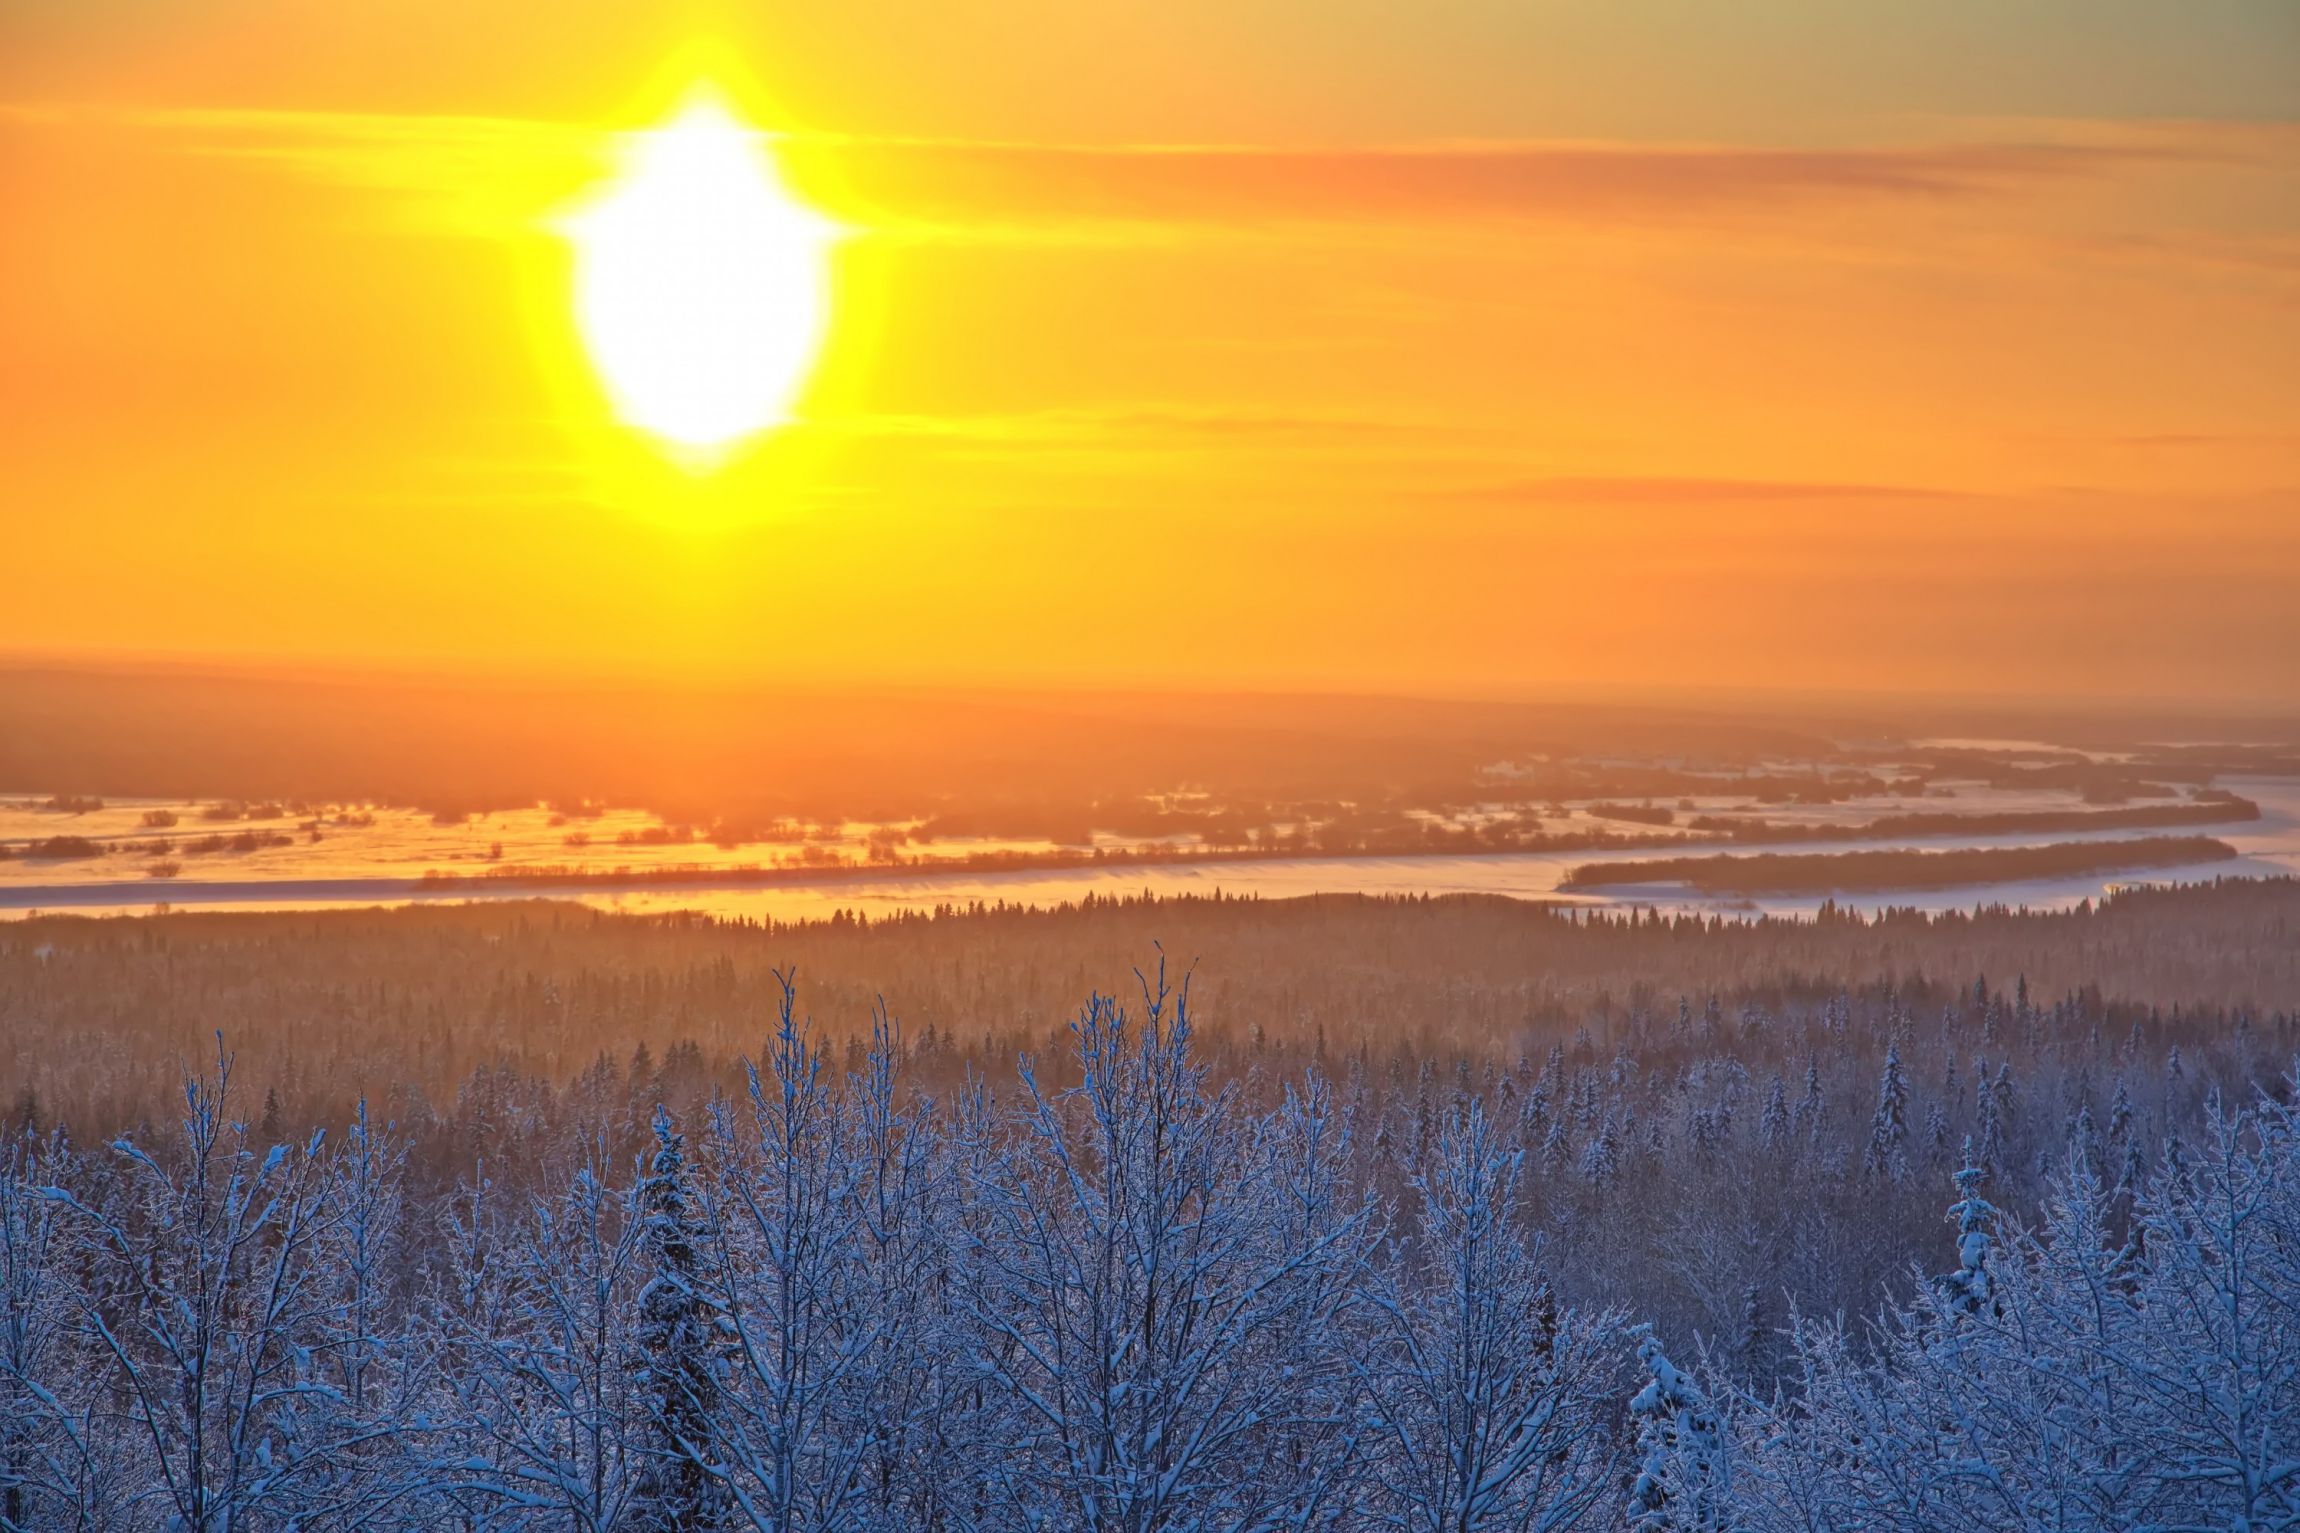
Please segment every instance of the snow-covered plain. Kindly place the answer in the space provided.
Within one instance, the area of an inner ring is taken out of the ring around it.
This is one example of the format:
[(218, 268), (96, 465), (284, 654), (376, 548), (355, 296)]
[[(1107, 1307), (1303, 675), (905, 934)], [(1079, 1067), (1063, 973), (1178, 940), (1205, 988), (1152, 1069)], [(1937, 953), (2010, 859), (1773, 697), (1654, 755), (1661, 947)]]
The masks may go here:
[[(274, 831), (287, 843), (234, 854), (178, 857), (176, 877), (151, 879), (122, 857), (0, 862), (0, 918), (36, 912), (143, 913), (161, 905), (271, 910), (341, 908), (423, 901), (552, 897), (635, 913), (696, 910), (724, 917), (804, 919), (844, 910), (880, 914), (979, 903), (1043, 907), (1094, 897), (1207, 894), (1276, 899), (1331, 892), (1397, 895), (1485, 894), (1586, 904), (1769, 915), (1808, 914), (1831, 895), (1704, 898), (1668, 885), (1561, 894), (1559, 885), (1575, 866), (1655, 856), (1652, 847), (1549, 852), (1271, 857), (1004, 869), (962, 865), (982, 853), (1049, 854), (1059, 849), (1045, 841), (951, 838), (904, 847), (908, 867), (862, 866), (872, 836), (890, 828), (857, 822), (786, 826), (775, 842), (723, 847), (703, 837), (666, 839), (655, 815), (623, 808), (569, 821), (541, 807), (492, 813), (445, 825), (414, 809), (373, 808), (320, 823), (316, 841), (293, 815), (248, 822), (203, 823), (198, 803), (119, 800), (83, 814), (56, 813), (22, 797), (0, 804), (0, 843), (69, 835), (108, 840)], [(2300, 779), (2227, 777), (2218, 784), (2260, 804), (2259, 820), (2193, 828), (2235, 847), (2237, 860), (2121, 874), (1908, 891), (1869, 891), (1833, 896), (1840, 907), (1952, 909), (1983, 903), (2061, 909), (2125, 885), (2300, 874)], [(2070, 809), (2070, 797), (1957, 784), (1952, 796), (1766, 807), (1764, 818), (1828, 827), (1911, 810), (1992, 813)], [(2017, 847), (2051, 842), (2132, 840), (2164, 832), (2125, 829), (1787, 841), (1714, 848), (1718, 854)], [(422, 884), (426, 875), (546, 868), (586, 870), (766, 869), (758, 883), (665, 880), (644, 885)], [(1620, 833), (1655, 829), (1595, 819), (1574, 805), (1550, 830), (1604, 828)], [(179, 816), (166, 831), (141, 829), (142, 815), (159, 809)], [(1098, 835), (1098, 848), (1118, 853), (1147, 843)]]

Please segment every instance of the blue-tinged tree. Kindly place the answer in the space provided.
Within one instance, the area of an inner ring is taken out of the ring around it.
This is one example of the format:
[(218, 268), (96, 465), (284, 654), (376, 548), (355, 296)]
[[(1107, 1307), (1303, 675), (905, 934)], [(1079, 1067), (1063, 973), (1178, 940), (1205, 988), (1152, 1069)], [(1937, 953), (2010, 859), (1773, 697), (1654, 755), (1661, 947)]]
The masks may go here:
[(708, 1533), (724, 1525), (724, 1490), (712, 1474), (722, 1338), (704, 1262), (711, 1243), (699, 1222), (684, 1140), (665, 1106), (656, 1105), (650, 1126), (654, 1142), (638, 1192), (639, 1262), (647, 1276), (638, 1296), (636, 1405), (641, 1414), (633, 1528), (653, 1533), (680, 1530)]
[(1898, 1041), (1889, 1044), (1880, 1075), (1878, 1097), (1862, 1162), (1863, 1176), (1869, 1179), (1899, 1182), (1906, 1169), (1904, 1147), (1908, 1132), (1907, 1117), (1908, 1089), (1901, 1063)]
[(73, 1175), (72, 1159), (61, 1135), (42, 1135), (29, 1127), (0, 1144), (0, 1531), (26, 1533), (36, 1529), (101, 1527), (116, 1519), (125, 1488), (116, 1473), (96, 1394), (88, 1389), (89, 1359), (76, 1343), (75, 1312), (83, 1301), (66, 1202), (54, 1189)]
[(1637, 1359), (1650, 1376), (1627, 1406), (1634, 1422), (1639, 1465), (1628, 1494), (1628, 1523), (1635, 1533), (1710, 1533), (1730, 1525), (1728, 1460), (1721, 1437), (1721, 1420), (1701, 1388), (1671, 1361), (1649, 1326), (1635, 1327)]
[(1373, 1525), (1438, 1533), (1572, 1529), (1601, 1515), (1616, 1478), (1617, 1452), (1608, 1421), (1621, 1384), (1621, 1318), (1615, 1311), (1592, 1314), (1561, 1307), (1544, 1279), (1522, 1210), (1523, 1153), (1501, 1142), (1475, 1099), (1447, 1114), (1432, 1163), (1412, 1180), (1418, 1211), (1412, 1236), (1390, 1246), (1368, 1288), (1369, 1340), (1356, 1359), (1378, 1448), (1366, 1510)]
[(1348, 1453), (1291, 1454), (1335, 1426), (1329, 1376), (1340, 1362), (1312, 1344), (1338, 1342), (1345, 1287), (1334, 1278), (1357, 1254), (1362, 1215), (1324, 1190), (1330, 1172), (1305, 1169), (1300, 1157), (1332, 1153), (1323, 1134), (1256, 1123), (1227, 1091), (1211, 1092), (1193, 1049), (1188, 994), (1168, 989), (1162, 967), (1138, 1017), (1099, 996), (1072, 1026), (1078, 1087), (1046, 1091), (1026, 1060), (1022, 1110), (988, 1185), (977, 1188), (966, 1254), (966, 1308), (982, 1383), (1000, 1422), (998, 1449), (984, 1466), (990, 1497), (986, 1526), (1124, 1532), (1322, 1527), (1342, 1503), (1334, 1479), (1351, 1471)]
[(75, 1294), (76, 1363), (89, 1374), (79, 1382), (105, 1400), (114, 1434), (103, 1450), (122, 1479), (114, 1504), (122, 1521), (217, 1533), (275, 1525), (358, 1527), (383, 1524), (398, 1511), (349, 1461), (356, 1444), (389, 1428), (347, 1419), (336, 1376), (323, 1360), (342, 1318), (323, 1258), (339, 1211), (331, 1202), (323, 1135), (262, 1150), (228, 1113), (233, 1062), (219, 1041), (214, 1075), (185, 1080), (183, 1113), (174, 1141), (147, 1147), (127, 1137), (113, 1144), (117, 1174), (80, 1190), (59, 1186), (51, 1196), (66, 1210), (84, 1280)]
[(861, 1525), (867, 1467), (879, 1445), (870, 1405), (870, 1372), (889, 1325), (877, 1306), (864, 1246), (868, 1169), (853, 1149), (848, 1106), (833, 1089), (823, 1050), (797, 1015), (793, 979), (780, 973), (777, 1024), (765, 1071), (749, 1065), (743, 1107), (715, 1106), (712, 1119), (712, 1176), (703, 1184), (715, 1307), (728, 1347), (718, 1403), (713, 1466), (737, 1525), (780, 1533), (831, 1533)]
[(582, 1165), (555, 1195), (532, 1198), (501, 1230), (488, 1228), (484, 1201), (464, 1231), (466, 1290), (445, 1317), (443, 1375), (459, 1413), (428, 1473), (437, 1492), (490, 1528), (568, 1529), (575, 1533), (615, 1533), (635, 1526), (648, 1420), (639, 1337), (644, 1225), (632, 1186), (613, 1188), (595, 1163)]

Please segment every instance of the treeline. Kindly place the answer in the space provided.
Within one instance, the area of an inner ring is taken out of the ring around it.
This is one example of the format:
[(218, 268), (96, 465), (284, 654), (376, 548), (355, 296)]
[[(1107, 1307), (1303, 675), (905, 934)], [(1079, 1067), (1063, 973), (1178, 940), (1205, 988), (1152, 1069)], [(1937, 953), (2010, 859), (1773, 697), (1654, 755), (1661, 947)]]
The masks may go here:
[(1918, 812), (1881, 816), (1855, 828), (1823, 827), (1806, 833), (1827, 836), (1852, 834), (1867, 838), (1944, 835), (1972, 836), (2001, 834), (2112, 830), (2258, 821), (2261, 815), (2257, 802), (2214, 789), (2189, 800), (2119, 808), (1982, 812)]
[(1196, 971), (1220, 1067), (1241, 1068), (1252, 1037), (1289, 1068), (1315, 1047), (1482, 1068), (1540, 1054), (1585, 1026), (1607, 1051), (1635, 1013), (1671, 1014), (1679, 997), (1788, 1014), (1889, 985), (1929, 1006), (1981, 976), (2026, 976), (2033, 994), (2078, 1000), (2114, 1034), (2138, 1015), (2156, 1048), (2244, 1009), (2263, 1017), (2292, 1008), (2300, 987), (2300, 882), (2234, 880), (2171, 890), (2136, 890), (2069, 911), (1861, 915), (1827, 909), (1814, 920), (1742, 920), (1580, 910), (1486, 897), (1106, 900), (1056, 910), (986, 909), (792, 923), (621, 916), (544, 902), (295, 914), (186, 913), (137, 918), (41, 918), (0, 923), (0, 1106), (30, 1096), (45, 1115), (93, 1135), (170, 1113), (182, 1064), (227, 1029), (251, 1084), (278, 1093), (291, 1120), (338, 1122), (356, 1097), (394, 1092), (445, 1105), (475, 1073), (506, 1068), (560, 1086), (606, 1057), (620, 1065), (643, 1043), (658, 1061), (684, 1042), (717, 1079), (755, 1049), (778, 992), (773, 970), (795, 967), (829, 1036), (866, 1036), (871, 1006), (880, 998), (955, 1071), (1003, 1072), (1017, 1053), (1055, 1045), (1077, 995), (1120, 987), (1154, 940)]
[[(849, 1052), (812, 1035), (783, 985), (763, 1050), (736, 1090), (683, 1109), (645, 1108), (636, 1156), (599, 1131), (560, 1136), (525, 1178), (505, 1179), (495, 1146), (545, 1129), (507, 1102), (446, 1190), (427, 1195), (406, 1142), (363, 1107), (339, 1134), (251, 1129), (228, 1056), (183, 1089), (175, 1119), (98, 1146), (25, 1132), (0, 1157), (0, 1528), (843, 1530), (975, 1529), (1543, 1530), (2269, 1528), (2300, 1516), (2300, 1129), (2285, 1096), (2210, 1092), (2154, 1137), (2127, 1089), (2069, 1121), (1982, 1046), (2017, 1052), (2085, 1020), (1977, 985), (1936, 1021), (1832, 1000), (1812, 1022), (1850, 1049), (1864, 1032), (1884, 1041), (1870, 1108), (1848, 1133), (1809, 1061), (1802, 1089), (1776, 1074), (1738, 1111), (1730, 1038), (1764, 1039), (1782, 1019), (1685, 1009), (1609, 1062), (1579, 1039), (1535, 1065), (1427, 1082), (1411, 1111), (1380, 1107), (1362, 1059), (1277, 1078), (1210, 1068), (1182, 992), (1154, 971), (1133, 1009), (1098, 997), (1067, 1028), (1062, 1055), (940, 1095), (913, 1089), (914, 1051), (885, 1017)], [(1705, 1209), (1644, 1251), (1646, 1270), (1702, 1269), (1712, 1247), (1753, 1253), (1714, 1322), (1654, 1322), (1654, 1284), (1621, 1269), (1592, 1284), (1581, 1224), (1687, 1178), (1707, 1186)], [(1932, 1276), (1889, 1299), (1873, 1329), (1795, 1303), (1817, 1187), (1861, 1205), (1847, 1244), (1916, 1243)], [(1956, 1122), (1916, 1115), (1910, 1057), (1946, 1039), (1970, 1087)], [(2183, 1065), (2093, 1041), (2079, 1049), (2146, 1081), (2182, 1080)], [(2048, 1166), (2034, 1226), (1999, 1212), (1997, 1186)], [(1690, 1115), (1631, 1119), (1651, 1094), (1682, 1096)]]
[(1751, 843), (1817, 840), (1823, 841), (2075, 833), (2253, 822), (2262, 816), (2258, 803), (2222, 789), (2203, 789), (2190, 798), (2127, 807), (1963, 812), (1943, 810), (1883, 814), (1863, 821), (1819, 824), (1746, 819), (1715, 813), (1695, 816), (1687, 822), (1689, 829), (1718, 833), (1732, 842)]
[(1799, 894), (1929, 890), (2093, 875), (2105, 872), (2199, 865), (2235, 859), (2235, 848), (2214, 838), (2195, 836), (2059, 843), (2028, 847), (1691, 857), (1586, 864), (1572, 870), (1559, 886), (1565, 891), (1675, 884), (1711, 895)]

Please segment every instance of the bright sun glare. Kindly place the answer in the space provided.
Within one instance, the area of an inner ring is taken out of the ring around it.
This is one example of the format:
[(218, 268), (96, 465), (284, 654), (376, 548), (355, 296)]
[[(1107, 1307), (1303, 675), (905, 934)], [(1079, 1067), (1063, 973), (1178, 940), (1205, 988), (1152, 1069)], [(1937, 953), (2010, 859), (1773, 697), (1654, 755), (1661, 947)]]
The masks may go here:
[(719, 449), (786, 417), (820, 342), (826, 319), (828, 226), (786, 193), (760, 136), (715, 99), (698, 95), (664, 126), (634, 136), (614, 183), (566, 226), (575, 248), (574, 307), (582, 338), (620, 418), (685, 449)]

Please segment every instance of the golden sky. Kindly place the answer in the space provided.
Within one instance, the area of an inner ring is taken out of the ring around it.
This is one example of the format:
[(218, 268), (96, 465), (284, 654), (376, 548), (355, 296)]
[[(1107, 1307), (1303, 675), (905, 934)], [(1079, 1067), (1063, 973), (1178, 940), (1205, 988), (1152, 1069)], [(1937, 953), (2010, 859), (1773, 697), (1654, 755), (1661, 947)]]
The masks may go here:
[[(2300, 13), (2286, 0), (1931, 0), (1919, 6), (1464, 0), (936, 0), (936, 4), (647, 6), (626, 0), (0, 0), (0, 651), (781, 678), (1371, 689), (1496, 694), (1667, 687), (1890, 689), (2293, 701), (2300, 673)], [(830, 332), (788, 423), (704, 471), (618, 423), (572, 322), (566, 214), (611, 176), (619, 149), (705, 77), (768, 132), (786, 185), (833, 225)]]

